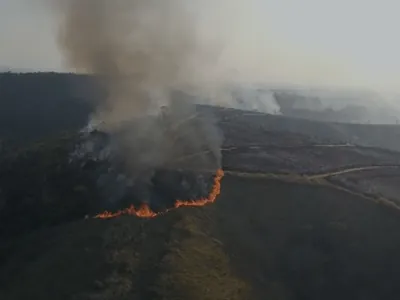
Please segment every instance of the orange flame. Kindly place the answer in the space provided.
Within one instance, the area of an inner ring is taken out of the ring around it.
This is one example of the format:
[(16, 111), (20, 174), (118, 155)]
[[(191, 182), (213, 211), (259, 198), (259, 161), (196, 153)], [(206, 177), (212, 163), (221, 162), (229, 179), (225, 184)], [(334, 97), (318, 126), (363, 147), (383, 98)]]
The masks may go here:
[(197, 207), (206, 205), (206, 204), (215, 202), (216, 198), (220, 194), (221, 186), (221, 180), (224, 175), (223, 169), (218, 169), (214, 178), (214, 181), (212, 189), (207, 198), (204, 198), (192, 200), (176, 200), (173, 208), (167, 210), (162, 212), (155, 212), (150, 208), (148, 204), (144, 203), (139, 206), (139, 208), (135, 208), (132, 204), (130, 207), (120, 210), (116, 212), (110, 212), (106, 211), (95, 216), (94, 218), (105, 219), (109, 219), (117, 217), (124, 215), (131, 215), (136, 216), (142, 218), (152, 218), (165, 213), (172, 209), (181, 207), (186, 206), (195, 206)]

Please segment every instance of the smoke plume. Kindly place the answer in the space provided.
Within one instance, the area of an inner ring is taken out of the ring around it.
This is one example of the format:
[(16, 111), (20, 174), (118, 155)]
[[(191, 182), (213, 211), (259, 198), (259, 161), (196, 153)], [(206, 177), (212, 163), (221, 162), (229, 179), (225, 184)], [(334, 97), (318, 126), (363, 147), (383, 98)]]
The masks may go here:
[[(186, 155), (198, 153), (198, 157), (212, 162), (216, 168), (220, 166), (220, 152), (221, 136), (210, 118), (198, 117), (190, 103), (176, 102), (172, 91), (180, 91), (186, 94), (191, 94), (197, 98), (212, 98), (217, 95), (218, 61), (221, 45), (218, 33), (213, 34), (209, 26), (202, 26), (197, 11), (201, 6), (201, 1), (170, 0), (52, 0), (55, 8), (61, 17), (61, 25), (58, 37), (59, 44), (69, 67), (78, 71), (96, 75), (107, 92), (106, 101), (100, 105), (92, 119), (103, 122), (103, 127), (114, 137), (114, 142), (124, 152), (130, 166), (136, 170), (151, 169), (173, 161), (178, 161)], [(169, 106), (170, 131), (165, 129), (166, 125), (149, 116), (160, 113), (160, 106)], [(132, 120), (136, 122), (133, 127)]]

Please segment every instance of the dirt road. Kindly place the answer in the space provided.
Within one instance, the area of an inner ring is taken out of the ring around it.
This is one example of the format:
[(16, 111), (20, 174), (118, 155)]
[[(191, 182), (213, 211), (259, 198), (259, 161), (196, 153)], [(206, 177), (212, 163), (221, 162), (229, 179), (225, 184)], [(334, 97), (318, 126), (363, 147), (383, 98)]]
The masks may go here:
[(400, 166), (398, 165), (382, 165), (380, 166), (376, 165), (374, 166), (368, 166), (352, 168), (343, 169), (338, 171), (333, 172), (329, 172), (307, 176), (308, 179), (312, 180), (325, 178), (343, 174), (357, 172), (369, 170), (379, 169), (388, 168), (400, 168)]

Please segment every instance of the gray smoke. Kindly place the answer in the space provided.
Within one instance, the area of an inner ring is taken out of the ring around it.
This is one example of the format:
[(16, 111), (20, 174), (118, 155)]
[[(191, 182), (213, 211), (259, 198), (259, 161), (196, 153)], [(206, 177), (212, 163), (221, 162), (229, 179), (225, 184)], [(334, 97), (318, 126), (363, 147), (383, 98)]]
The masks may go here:
[[(200, 1), (189, 2), (182, 0), (52, 0), (55, 8), (62, 18), (58, 40), (69, 67), (79, 71), (96, 75), (105, 87), (107, 98), (104, 104), (98, 107), (92, 121), (101, 121), (104, 129), (114, 137), (113, 141), (125, 155), (132, 169), (154, 168), (175, 161), (191, 153), (205, 153), (198, 156), (213, 161), (214, 166), (220, 166), (221, 160), (220, 154), (221, 136), (211, 120), (204, 118), (192, 118), (196, 111), (187, 102), (178, 104), (173, 102), (172, 91), (179, 90), (186, 93), (194, 93), (197, 98), (207, 98), (215, 96), (215, 85), (204, 82), (211, 82), (207, 76), (215, 78), (217, 73), (216, 64), (221, 45), (210, 35), (206, 34), (197, 21), (196, 8)], [(160, 114), (160, 106), (168, 106), (172, 130), (165, 130), (165, 122), (161, 122), (153, 115)], [(184, 125), (176, 126), (185, 119), (189, 119)], [(206, 149), (210, 150), (211, 155), (207, 154)]]

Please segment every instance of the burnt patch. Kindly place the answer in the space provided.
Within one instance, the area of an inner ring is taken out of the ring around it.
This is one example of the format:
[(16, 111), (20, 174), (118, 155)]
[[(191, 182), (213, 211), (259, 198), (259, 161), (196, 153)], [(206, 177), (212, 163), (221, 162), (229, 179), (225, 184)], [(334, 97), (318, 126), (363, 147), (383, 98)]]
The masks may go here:
[(157, 212), (161, 212), (173, 207), (177, 200), (194, 200), (207, 198), (212, 188), (213, 182), (213, 173), (209, 172), (200, 172), (181, 170), (158, 169), (153, 172), (151, 176), (147, 177), (139, 178), (130, 185), (121, 186), (122, 184), (118, 187), (119, 195), (118, 200), (115, 194), (105, 202), (103, 209), (113, 211), (134, 205), (136, 207), (144, 203), (148, 204), (153, 211)]

